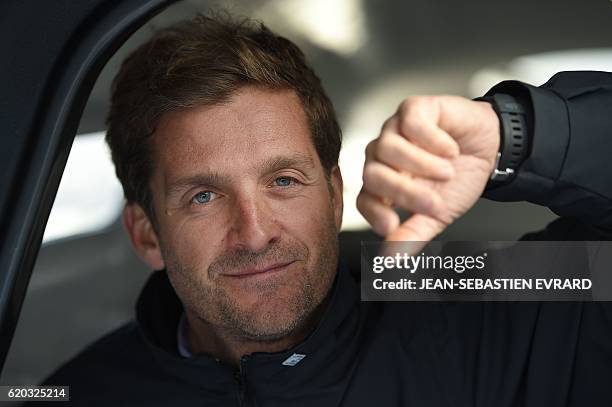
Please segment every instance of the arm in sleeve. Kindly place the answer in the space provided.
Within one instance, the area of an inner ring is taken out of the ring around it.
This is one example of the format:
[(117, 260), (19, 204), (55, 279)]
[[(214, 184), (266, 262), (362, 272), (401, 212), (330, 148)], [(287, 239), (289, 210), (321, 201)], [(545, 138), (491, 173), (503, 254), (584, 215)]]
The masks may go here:
[(507, 184), (487, 189), (482, 196), (497, 201), (527, 201), (548, 207), (561, 217), (572, 217), (606, 232), (612, 231), (612, 74), (604, 72), (563, 72), (557, 74), (541, 87), (536, 87), (515, 81), (506, 81), (495, 86), (486, 94), (501, 93), (512, 94), (528, 106), (528, 121), (530, 125), (530, 148), (527, 158), (520, 167), (515, 178)]

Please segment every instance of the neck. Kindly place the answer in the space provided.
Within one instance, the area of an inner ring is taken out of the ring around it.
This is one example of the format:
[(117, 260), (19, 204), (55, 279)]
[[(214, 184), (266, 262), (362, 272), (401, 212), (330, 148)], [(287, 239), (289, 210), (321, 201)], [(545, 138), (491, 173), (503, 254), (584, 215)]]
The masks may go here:
[(189, 310), (185, 311), (188, 324), (187, 333), (188, 343), (190, 352), (194, 354), (201, 353), (208, 353), (225, 363), (235, 366), (239, 365), (241, 357), (256, 352), (264, 352), (271, 353), (284, 351), (303, 341), (314, 328), (320, 319), (324, 308), (327, 301), (323, 301), (314, 311), (304, 325), (289, 335), (279, 339), (266, 341), (254, 340), (237, 336), (225, 328), (213, 325), (199, 317)]

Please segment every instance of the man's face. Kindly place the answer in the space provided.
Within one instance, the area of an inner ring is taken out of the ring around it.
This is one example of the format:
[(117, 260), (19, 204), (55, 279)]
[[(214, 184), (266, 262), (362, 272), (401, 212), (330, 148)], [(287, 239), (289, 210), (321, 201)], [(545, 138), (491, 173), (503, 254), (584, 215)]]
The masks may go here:
[(210, 107), (200, 107), (164, 114), (153, 137), (156, 167), (151, 182), (158, 227), (159, 244), (171, 283), (187, 309), (210, 324), (226, 329), (239, 337), (260, 340), (281, 339), (302, 327), (313, 310), (323, 301), (331, 286), (337, 265), (338, 250), (337, 237), (342, 215), (342, 181), (337, 167), (328, 181), (312, 141), (305, 114), (297, 95), (291, 91), (274, 91), (245, 86), (226, 103)]

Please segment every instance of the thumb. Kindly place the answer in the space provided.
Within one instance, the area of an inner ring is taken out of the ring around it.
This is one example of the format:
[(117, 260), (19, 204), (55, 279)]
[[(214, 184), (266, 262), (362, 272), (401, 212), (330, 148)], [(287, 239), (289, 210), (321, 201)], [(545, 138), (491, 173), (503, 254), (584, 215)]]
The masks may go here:
[(417, 241), (427, 243), (444, 230), (446, 226), (443, 222), (429, 216), (421, 214), (414, 214), (389, 234), (386, 236), (385, 241)]

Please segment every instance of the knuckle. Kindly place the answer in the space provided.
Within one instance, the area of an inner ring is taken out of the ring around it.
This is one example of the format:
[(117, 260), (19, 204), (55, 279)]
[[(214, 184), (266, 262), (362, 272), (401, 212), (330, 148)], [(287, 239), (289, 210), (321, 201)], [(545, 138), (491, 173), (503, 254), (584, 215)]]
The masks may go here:
[(379, 172), (376, 166), (371, 163), (367, 163), (364, 167), (362, 179), (364, 185), (368, 185), (375, 184), (379, 176)]
[(409, 115), (412, 108), (413, 101), (413, 97), (408, 97), (399, 104), (397, 111), (397, 113), (400, 117), (402, 120), (405, 116)]
[(396, 146), (392, 137), (386, 136), (382, 136), (375, 151), (375, 156), (378, 158), (388, 157), (395, 152)]
[(365, 154), (366, 158), (369, 157), (373, 156), (377, 145), (378, 143), (378, 139), (374, 139), (367, 144), (365, 150)]
[(416, 96), (411, 96), (402, 101), (398, 110), (401, 114), (406, 115), (410, 115), (416, 113), (430, 103), (431, 103), (432, 97), (433, 96), (420, 95)]
[(395, 116), (391, 116), (384, 121), (381, 127), (381, 133), (385, 131), (392, 126), (393, 122), (393, 121), (395, 118)]
[(356, 199), (356, 207), (360, 213), (362, 213), (365, 217), (364, 211), (364, 207), (365, 201), (364, 203), (365, 198), (363, 188), (358, 195)]
[(402, 127), (403, 131), (412, 134), (421, 133), (423, 128), (423, 120), (419, 115), (413, 114), (403, 117), (402, 122)]

